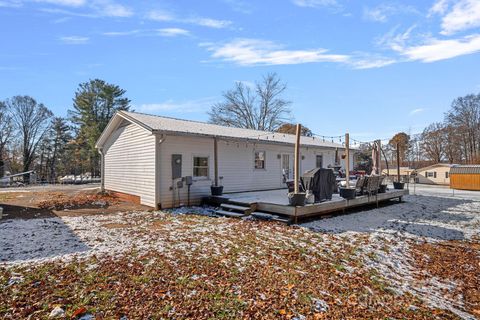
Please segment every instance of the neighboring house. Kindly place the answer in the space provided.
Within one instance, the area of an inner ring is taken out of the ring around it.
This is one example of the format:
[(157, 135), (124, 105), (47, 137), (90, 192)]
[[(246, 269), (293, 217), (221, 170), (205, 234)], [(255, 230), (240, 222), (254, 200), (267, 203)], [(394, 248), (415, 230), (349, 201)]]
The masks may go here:
[[(169, 208), (187, 202), (188, 189), (184, 177), (192, 176), (192, 184), (190, 188), (191, 204), (199, 203), (202, 197), (210, 195), (210, 188), (215, 178), (215, 144), (217, 152), (218, 174), (225, 193), (285, 188), (284, 174), (293, 179), (294, 151), (295, 135), (276, 133), (221, 126), (206, 123), (121, 111), (115, 114), (98, 140), (96, 145), (102, 156), (102, 188), (112, 191), (145, 205), (158, 208)], [(334, 164), (335, 148), (344, 153), (344, 146), (312, 137), (301, 137), (301, 172), (317, 167), (327, 167)], [(345, 161), (341, 159), (341, 165), (345, 168)], [(353, 168), (352, 156), (349, 168)]]
[(480, 165), (457, 165), (452, 167), (450, 171), (450, 188), (454, 189), (469, 190), (480, 191)]
[[(410, 182), (411, 175), (415, 170), (408, 167), (400, 167), (400, 180), (403, 182)], [(392, 181), (396, 181), (397, 173), (397, 169), (395, 166), (394, 168), (384, 169), (382, 171), (382, 175), (384, 175), (388, 176), (388, 180)]]
[(416, 182), (423, 184), (431, 184), (450, 185), (450, 170), (453, 165), (449, 164), (441, 163), (422, 168), (416, 170)]

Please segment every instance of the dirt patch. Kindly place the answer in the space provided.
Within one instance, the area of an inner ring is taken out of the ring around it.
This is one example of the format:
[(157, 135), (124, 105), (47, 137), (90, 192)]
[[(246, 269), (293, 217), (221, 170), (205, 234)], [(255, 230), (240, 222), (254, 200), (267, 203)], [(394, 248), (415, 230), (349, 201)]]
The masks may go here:
[(449, 242), (417, 244), (413, 250), (416, 266), (422, 270), (426, 271), (425, 277), (432, 276), (436, 277), (440, 279), (453, 281), (456, 285), (453, 292), (444, 292), (448, 295), (454, 295), (463, 297), (465, 308), (471, 313), (480, 318), (480, 243), (474, 243), (463, 241), (447, 241)]
[(127, 228), (131, 228), (132, 226), (131, 224), (113, 223), (107, 223), (102, 225), (102, 227), (109, 229), (116, 229)]
[(59, 216), (80, 216), (104, 214), (110, 214), (118, 212), (143, 211), (153, 210), (152, 208), (119, 199), (111, 195), (106, 195), (98, 194), (98, 189), (84, 190), (80, 186), (76, 189), (71, 187), (64, 190), (60, 187), (47, 191), (32, 191), (10, 192), (0, 193), (0, 206), (4, 208), (4, 219), (26, 219), (45, 218)]
[(104, 208), (119, 202), (118, 198), (112, 195), (106, 194), (92, 194), (80, 193), (72, 197), (65, 194), (59, 193), (54, 193), (56, 194), (49, 195), (49, 199), (43, 200), (39, 202), (38, 206), (40, 209), (61, 210), (69, 209), (96, 208)]

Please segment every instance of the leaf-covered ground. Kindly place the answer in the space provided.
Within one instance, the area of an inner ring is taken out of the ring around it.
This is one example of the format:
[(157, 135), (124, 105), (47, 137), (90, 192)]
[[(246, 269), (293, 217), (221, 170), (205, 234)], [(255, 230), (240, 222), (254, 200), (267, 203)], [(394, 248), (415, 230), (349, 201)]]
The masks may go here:
[[(78, 309), (99, 318), (130, 318), (227, 319), (248, 318), (252, 319), (303, 318), (321, 319), (342, 318), (392, 318), (429, 319), (435, 316), (446, 319), (455, 318), (451, 313), (426, 307), (418, 298), (392, 290), (380, 275), (364, 267), (362, 260), (357, 258), (357, 251), (364, 245), (367, 238), (350, 239), (337, 236), (326, 236), (305, 230), (271, 223), (217, 219), (193, 216), (175, 216), (164, 215), (135, 230), (138, 234), (160, 234), (168, 231), (171, 223), (185, 235), (166, 236), (163, 250), (131, 250), (118, 255), (87, 258), (68, 262), (49, 262), (33, 266), (21, 266), (0, 269), (0, 317), (10, 319), (33, 317), (46, 318), (55, 306), (62, 306), (70, 317)], [(205, 227), (208, 223), (217, 226), (219, 231)], [(116, 225), (123, 230), (131, 227)]]
[[(113, 214), (79, 215), (25, 220), (19, 219), (1, 220), (0, 228), (0, 319), (46, 319), (57, 306), (63, 309), (67, 318), (102, 319), (301, 319), (473, 319), (479, 316), (480, 261), (479, 240), (480, 202), (430, 197), (409, 196), (405, 203), (311, 222), (299, 227), (267, 222), (251, 221), (159, 212), (121, 212)], [(190, 209), (202, 213), (202, 209)]]

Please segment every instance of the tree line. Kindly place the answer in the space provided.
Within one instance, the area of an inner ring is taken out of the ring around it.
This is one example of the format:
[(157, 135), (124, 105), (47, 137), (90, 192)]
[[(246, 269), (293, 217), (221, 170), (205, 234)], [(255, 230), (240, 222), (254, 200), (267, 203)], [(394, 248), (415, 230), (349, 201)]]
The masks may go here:
[(94, 79), (79, 85), (75, 93), (72, 106), (67, 113), (67, 117), (56, 117), (48, 107), (29, 96), (15, 96), (0, 102), (0, 178), (7, 173), (12, 174), (34, 170), (42, 181), (52, 183), (58, 181), (58, 177), (66, 175), (80, 175), (88, 172), (93, 176), (100, 176), (100, 158), (95, 146), (96, 141), (116, 111), (130, 109), (130, 100), (125, 97), (125, 91), (116, 85), (110, 84), (102, 80)]
[[(384, 158), (393, 165), (396, 161), (396, 149), (398, 145), (401, 165), (417, 168), (436, 163), (444, 162), (460, 164), (467, 164), (480, 163), (480, 95), (470, 94), (463, 97), (459, 97), (453, 100), (450, 110), (445, 114), (443, 121), (430, 124), (421, 133), (413, 134), (402, 132), (397, 133), (383, 146)], [(287, 86), (275, 72), (262, 77), (260, 81), (249, 85), (238, 81), (233, 88), (223, 93), (223, 102), (213, 105), (209, 114), (211, 123), (250, 129), (272, 131), (295, 134), (295, 126), (292, 122), (291, 102), (282, 97), (286, 90)], [(359, 146), (358, 160), (361, 162), (360, 166), (368, 169), (371, 165), (371, 158), (372, 143), (366, 143)], [(302, 135), (311, 136), (314, 134), (308, 128), (302, 127)]]

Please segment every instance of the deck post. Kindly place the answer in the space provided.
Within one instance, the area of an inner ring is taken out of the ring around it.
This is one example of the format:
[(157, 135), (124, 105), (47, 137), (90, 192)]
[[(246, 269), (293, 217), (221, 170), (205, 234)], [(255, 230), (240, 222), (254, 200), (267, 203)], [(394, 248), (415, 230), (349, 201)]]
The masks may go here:
[(349, 143), (349, 133), (346, 133), (345, 136), (345, 142), (346, 166), (345, 164), (346, 170), (346, 187), (349, 188), (350, 184), (349, 185), (350, 177), (350, 163), (349, 161), (350, 157), (349, 152), (350, 154)]
[(397, 182), (400, 182), (400, 156), (399, 143), (396, 143), (396, 149), (397, 171)]
[(214, 180), (215, 186), (218, 186), (219, 181), (218, 168), (218, 141), (217, 137), (214, 137)]
[(294, 170), (294, 193), (297, 194), (299, 193), (299, 181), (300, 161), (300, 143), (301, 129), (301, 125), (297, 123), (296, 130), (296, 138), (295, 149)]

